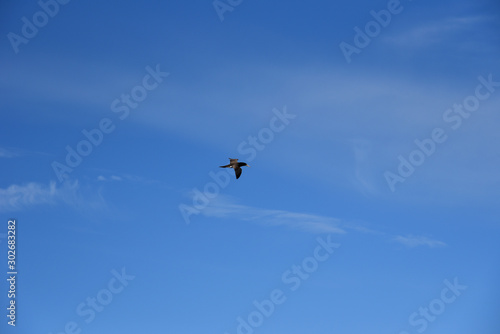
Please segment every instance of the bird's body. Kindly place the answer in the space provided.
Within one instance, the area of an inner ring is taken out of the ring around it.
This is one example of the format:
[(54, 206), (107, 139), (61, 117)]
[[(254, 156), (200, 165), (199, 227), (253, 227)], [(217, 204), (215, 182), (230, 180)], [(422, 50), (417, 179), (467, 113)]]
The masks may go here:
[(230, 163), (228, 165), (220, 166), (218, 167), (225, 168), (233, 168), (235, 171), (236, 178), (237, 180), (240, 176), (242, 172), (241, 166), (246, 166), (250, 167), (249, 165), (243, 162), (238, 162), (238, 159), (234, 159), (228, 158), (230, 159)]

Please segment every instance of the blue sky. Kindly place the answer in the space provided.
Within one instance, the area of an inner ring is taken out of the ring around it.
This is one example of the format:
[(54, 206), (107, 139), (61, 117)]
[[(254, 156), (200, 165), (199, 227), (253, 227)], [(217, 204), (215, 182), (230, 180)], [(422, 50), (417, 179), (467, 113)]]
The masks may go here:
[[(7, 277), (7, 220), (17, 220), (16, 329), (7, 324), (7, 280), (1, 280), (1, 333), (292, 333), (397, 333), (498, 333), (500, 304), (499, 270), (500, 100), (500, 7), (496, 1), (412, 1), (292, 2), (246, 1), (92, 2), (4, 1), (2, 7), (0, 55), (1, 73), (0, 192), (2, 276)], [(237, 181), (232, 170), (219, 169), (232, 157), (249, 163)]]

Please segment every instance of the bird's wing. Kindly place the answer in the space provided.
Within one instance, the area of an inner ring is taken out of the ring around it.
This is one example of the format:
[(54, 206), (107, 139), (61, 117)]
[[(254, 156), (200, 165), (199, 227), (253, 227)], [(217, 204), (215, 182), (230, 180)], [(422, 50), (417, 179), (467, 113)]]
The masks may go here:
[(238, 168), (235, 168), (236, 179), (238, 179), (240, 176), (242, 172), (242, 170), (239, 166)]
[(237, 164), (238, 160), (239, 159), (231, 159), (230, 157), (230, 164)]
[(227, 168), (231, 167), (231, 164), (227, 164), (229, 165), (219, 166), (219, 167), (223, 168)]

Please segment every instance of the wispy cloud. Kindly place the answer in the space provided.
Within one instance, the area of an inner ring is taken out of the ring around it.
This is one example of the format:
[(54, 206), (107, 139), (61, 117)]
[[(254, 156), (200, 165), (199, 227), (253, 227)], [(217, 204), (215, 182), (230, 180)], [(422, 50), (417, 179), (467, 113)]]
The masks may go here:
[(138, 184), (147, 185), (159, 184), (161, 182), (158, 180), (152, 179), (137, 175), (130, 174), (126, 173), (121, 173), (116, 171), (112, 171), (103, 169), (96, 169), (99, 171), (99, 175), (96, 178), (97, 181), (104, 182), (129, 182)]
[(445, 243), (441, 241), (432, 239), (422, 236), (413, 236), (411, 235), (406, 237), (398, 235), (399, 236), (395, 236), (393, 240), (402, 244), (408, 247), (427, 246), (431, 248), (437, 247), (441, 247), (446, 246), (446, 243)]
[(233, 218), (237, 217), (240, 220), (248, 221), (266, 225), (276, 226), (280, 225), (295, 229), (300, 229), (315, 233), (346, 233), (343, 229), (339, 227), (341, 221), (335, 218), (305, 213), (294, 212), (283, 210), (266, 209), (237, 204), (225, 197), (220, 196), (216, 200), (212, 201), (201, 213), (206, 216), (210, 217), (229, 218)]
[(4, 189), (0, 189), (0, 211), (16, 211), (31, 206), (43, 204), (50, 204), (54, 203), (59, 195), (60, 190), (56, 186), (56, 182), (51, 182), (48, 186), (33, 182), (23, 185), (12, 185)]
[(10, 148), (4, 148), (0, 147), (0, 158), (11, 158), (19, 156), (20, 154), (19, 150), (14, 149)]
[(465, 16), (461, 17), (450, 17), (439, 20), (423, 23), (401, 32), (395, 35), (385, 37), (386, 42), (398, 44), (398, 46), (417, 47), (429, 46), (434, 44), (441, 43), (446, 40), (449, 40), (458, 34), (462, 34), (468, 31), (474, 31), (478, 25), (492, 21), (496, 18), (487, 16)]
[(32, 182), (21, 185), (14, 184), (4, 188), (0, 188), (0, 212), (6, 212), (17, 211), (41, 205), (54, 205), (63, 203), (78, 208), (91, 206), (93, 207), (102, 206), (103, 202), (102, 198), (93, 196), (88, 197), (83, 195), (78, 181), (66, 182), (59, 186), (56, 182), (52, 181), (47, 185), (35, 182)]
[(0, 158), (16, 158), (20, 157), (37, 156), (47, 156), (50, 155), (44, 152), (36, 151), (35, 151), (14, 147), (0, 147)]
[(110, 181), (121, 181), (124, 179), (121, 177), (116, 175), (112, 175), (108, 177), (102, 176), (104, 175), (99, 175), (97, 178), (98, 181), (105, 181), (103, 182)]
[(216, 199), (212, 200), (208, 206), (201, 210), (201, 214), (207, 217), (214, 217), (236, 221), (245, 221), (268, 226), (282, 226), (294, 229), (298, 229), (313, 233), (336, 233), (345, 234), (349, 231), (360, 233), (369, 234), (401, 243), (409, 247), (427, 246), (431, 248), (447, 246), (445, 242), (435, 240), (422, 236), (416, 236), (412, 235), (408, 236), (395, 235), (365, 227), (363, 224), (332, 217), (292, 211), (261, 208), (238, 204), (235, 200), (227, 196), (219, 195)]
[(351, 139), (354, 158), (354, 182), (360, 192), (369, 197), (375, 194), (379, 195), (379, 191), (376, 184), (372, 181), (374, 180), (372, 164), (373, 164), (373, 158), (370, 153), (373, 152), (373, 148), (371, 142), (361, 139), (357, 139), (352, 141)]

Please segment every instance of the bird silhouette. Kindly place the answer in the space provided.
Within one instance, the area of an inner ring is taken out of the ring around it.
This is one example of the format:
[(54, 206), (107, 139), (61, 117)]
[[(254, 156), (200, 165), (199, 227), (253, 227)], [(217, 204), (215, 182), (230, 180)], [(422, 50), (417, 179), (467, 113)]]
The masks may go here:
[(250, 167), (247, 163), (243, 162), (238, 162), (238, 159), (234, 159), (228, 158), (230, 159), (230, 163), (228, 165), (220, 166), (218, 167), (225, 168), (233, 168), (235, 171), (236, 179), (238, 179), (241, 175), (242, 171), (241, 167), (243, 166), (247, 166)]

